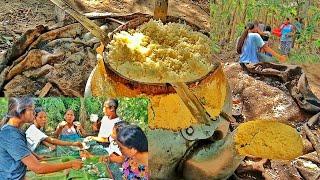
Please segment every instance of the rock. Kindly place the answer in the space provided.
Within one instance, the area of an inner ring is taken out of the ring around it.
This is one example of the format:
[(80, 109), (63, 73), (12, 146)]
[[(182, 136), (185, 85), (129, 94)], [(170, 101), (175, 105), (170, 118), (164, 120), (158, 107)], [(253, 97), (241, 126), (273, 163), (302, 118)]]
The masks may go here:
[(16, 75), (9, 83), (8, 82), (4, 88), (4, 93), (6, 97), (10, 97), (25, 96), (29, 95), (29, 96), (33, 95), (34, 91), (35, 93), (37, 89), (42, 88), (33, 81), (26, 77), (21, 75)]
[(49, 72), (53, 70), (53, 66), (47, 64), (38, 69), (32, 70), (27, 71), (23, 72), (23, 76), (24, 75), (29, 78), (36, 78), (44, 76), (49, 73)]
[(232, 92), (233, 96), (239, 96), (242, 102), (243, 106), (243, 110), (242, 112), (245, 117), (246, 121), (250, 120), (259, 119), (271, 119), (285, 122), (290, 121), (303, 121), (304, 119), (303, 113), (288, 92), (282, 91), (283, 88), (280, 84), (278, 88), (270, 85), (269, 86), (270, 82), (267, 83), (261, 80), (259, 80), (251, 76), (244, 72), (239, 63), (231, 63), (225, 65), (224, 70), (229, 82)]
[(266, 179), (271, 180), (276, 179), (280, 179), (301, 180), (301, 177), (298, 171), (297, 170), (290, 161), (286, 161), (272, 160), (271, 163), (271, 169), (266, 169), (266, 172), (262, 174), (265, 178)]
[[(93, 69), (93, 65), (95, 61), (94, 56), (90, 55), (93, 52), (88, 52), (80, 52), (72, 54), (61, 64), (55, 64), (54, 69), (50, 73), (45, 76), (48, 80), (51, 83), (61, 91), (64, 96), (68, 96), (75, 97), (83, 96), (84, 92), (84, 88), (87, 80), (92, 69)], [(49, 90), (49, 95), (51, 93)]]

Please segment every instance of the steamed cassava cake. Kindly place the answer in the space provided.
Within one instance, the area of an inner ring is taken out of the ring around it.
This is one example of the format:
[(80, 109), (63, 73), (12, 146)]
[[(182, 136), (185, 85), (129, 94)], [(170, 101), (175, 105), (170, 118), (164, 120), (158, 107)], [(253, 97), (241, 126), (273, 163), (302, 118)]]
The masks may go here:
[(108, 60), (112, 68), (127, 78), (143, 82), (153, 83), (176, 82), (189, 82), (200, 78), (207, 74), (212, 69), (210, 39), (202, 33), (193, 31), (190, 27), (184, 24), (173, 23), (163, 24), (159, 21), (151, 20), (150, 21), (142, 25), (135, 30), (123, 31), (114, 35), (113, 39), (109, 45)]
[(302, 139), (298, 133), (295, 129), (285, 124), (274, 121), (260, 120), (250, 121), (242, 124), (237, 128), (235, 136), (235, 144), (239, 154), (242, 155), (251, 155), (264, 158), (273, 159), (285, 159), (290, 160), (302, 155), (303, 149)]

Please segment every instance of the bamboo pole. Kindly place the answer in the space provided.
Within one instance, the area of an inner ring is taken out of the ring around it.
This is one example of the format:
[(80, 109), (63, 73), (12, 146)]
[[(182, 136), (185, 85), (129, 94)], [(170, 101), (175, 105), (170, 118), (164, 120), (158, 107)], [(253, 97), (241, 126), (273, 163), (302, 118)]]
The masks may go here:
[(247, 12), (248, 0), (245, 0), (244, 3), (244, 5), (243, 10), (244, 10), (242, 19), (242, 23), (245, 24), (246, 22), (246, 14)]
[[(224, 28), (225, 32), (224, 30), (224, 37), (223, 35), (225, 41), (226, 40), (229, 38), (229, 30), (231, 29), (225, 30)], [(234, 6), (232, 6), (233, 4), (233, 0), (229, 0), (229, 4), (228, 4), (226, 12), (230, 12), (230, 8)], [(225, 26), (223, 27), (227, 28), (231, 23), (231, 19), (227, 17), (229, 19), (226, 19), (225, 24)]]

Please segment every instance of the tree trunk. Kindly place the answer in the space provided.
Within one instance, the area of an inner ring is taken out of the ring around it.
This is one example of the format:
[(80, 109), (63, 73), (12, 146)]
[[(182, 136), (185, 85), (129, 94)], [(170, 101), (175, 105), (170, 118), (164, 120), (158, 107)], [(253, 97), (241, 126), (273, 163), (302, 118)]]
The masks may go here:
[(245, 24), (246, 22), (246, 17), (248, 2), (248, 0), (245, 0), (244, 3), (244, 7), (243, 8), (244, 10), (242, 19), (242, 23)]
[[(230, 32), (229, 34), (230, 29), (224, 29), (224, 41), (225, 39), (228, 43), (229, 36)], [(233, 9), (230, 7), (233, 7), (233, 0), (229, 0), (230, 3), (229, 4), (227, 7), (227, 8), (226, 12), (230, 12), (230, 9)], [(231, 18), (233, 17), (227, 17), (225, 26), (223, 26), (227, 28), (231, 23)]]
[(237, 22), (237, 18), (236, 17), (238, 11), (239, 13), (240, 1), (241, 0), (238, 0), (236, 7), (233, 14), (233, 18), (232, 16), (233, 20), (231, 26), (230, 36), (229, 38), (229, 42), (233, 40), (234, 40), (235, 31)]
[(79, 119), (80, 123), (86, 127), (87, 122), (88, 124), (87, 119), (87, 114), (85, 104), (85, 99), (81, 97), (80, 100), (80, 106)]

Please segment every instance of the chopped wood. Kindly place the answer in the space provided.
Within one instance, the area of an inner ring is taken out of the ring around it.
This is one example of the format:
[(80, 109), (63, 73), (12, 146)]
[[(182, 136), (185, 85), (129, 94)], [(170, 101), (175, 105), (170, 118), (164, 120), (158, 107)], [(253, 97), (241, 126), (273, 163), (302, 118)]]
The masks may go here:
[(125, 22), (118, 20), (114, 18), (105, 18), (111, 21), (113, 21), (122, 25), (126, 24), (125, 23)]
[(309, 161), (316, 162), (314, 163), (320, 164), (320, 159), (317, 158), (317, 154), (316, 151), (311, 152), (313, 153), (309, 153), (304, 155), (298, 158), (303, 159)]
[(41, 97), (39, 98), (44, 97), (45, 97), (47, 93), (48, 93), (52, 86), (52, 84), (48, 82), (42, 89), (40, 92), (38, 97)]
[(313, 126), (314, 124), (320, 120), (320, 112), (310, 118), (307, 123), (309, 127)]
[(307, 124), (304, 124), (303, 128), (305, 131), (307, 136), (312, 144), (318, 155), (318, 159), (320, 159), (320, 144), (319, 142), (308, 126)]

